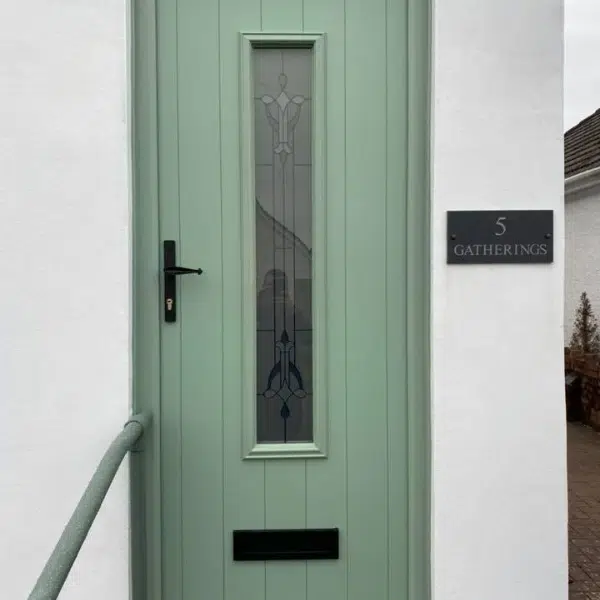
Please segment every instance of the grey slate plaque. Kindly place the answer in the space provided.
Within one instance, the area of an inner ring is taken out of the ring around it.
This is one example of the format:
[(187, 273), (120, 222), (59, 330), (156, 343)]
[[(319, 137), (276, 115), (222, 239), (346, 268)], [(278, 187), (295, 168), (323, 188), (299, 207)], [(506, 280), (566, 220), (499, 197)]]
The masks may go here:
[(509, 210), (507, 211), (448, 211), (447, 216), (447, 264), (497, 264), (501, 263), (516, 264), (553, 263), (553, 210)]

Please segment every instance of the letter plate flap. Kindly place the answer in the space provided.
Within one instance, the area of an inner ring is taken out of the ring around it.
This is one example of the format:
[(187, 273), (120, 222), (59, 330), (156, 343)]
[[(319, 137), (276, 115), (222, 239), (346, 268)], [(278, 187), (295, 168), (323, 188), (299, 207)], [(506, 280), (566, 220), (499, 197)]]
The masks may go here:
[(233, 561), (281, 561), (298, 560), (302, 561), (311, 560), (334, 560), (339, 558), (339, 531), (336, 527), (331, 529), (300, 529), (278, 530), (237, 530), (233, 532)]

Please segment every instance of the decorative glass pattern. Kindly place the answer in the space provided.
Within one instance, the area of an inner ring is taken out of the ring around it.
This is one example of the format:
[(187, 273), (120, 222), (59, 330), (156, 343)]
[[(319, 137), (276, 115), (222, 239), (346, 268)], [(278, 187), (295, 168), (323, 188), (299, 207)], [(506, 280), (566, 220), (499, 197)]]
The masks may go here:
[(257, 442), (265, 443), (313, 442), (313, 399), (312, 291), (311, 102), (312, 50), (308, 48), (253, 48), (255, 134), (257, 323)]

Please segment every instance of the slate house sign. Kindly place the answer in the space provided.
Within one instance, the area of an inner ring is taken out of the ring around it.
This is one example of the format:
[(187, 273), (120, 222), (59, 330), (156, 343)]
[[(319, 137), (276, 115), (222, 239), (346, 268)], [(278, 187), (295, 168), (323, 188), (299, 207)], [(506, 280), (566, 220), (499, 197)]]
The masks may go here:
[(553, 210), (510, 210), (508, 211), (448, 211), (447, 216), (447, 264), (525, 264), (553, 263)]

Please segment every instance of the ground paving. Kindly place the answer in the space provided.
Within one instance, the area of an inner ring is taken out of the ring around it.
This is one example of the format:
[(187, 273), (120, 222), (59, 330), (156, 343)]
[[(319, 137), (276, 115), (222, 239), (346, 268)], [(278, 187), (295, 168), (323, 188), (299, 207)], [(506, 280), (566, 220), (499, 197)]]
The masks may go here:
[(569, 600), (600, 600), (600, 434), (583, 425), (570, 423), (568, 427), (569, 502), (569, 554), (571, 582), (569, 586)]

